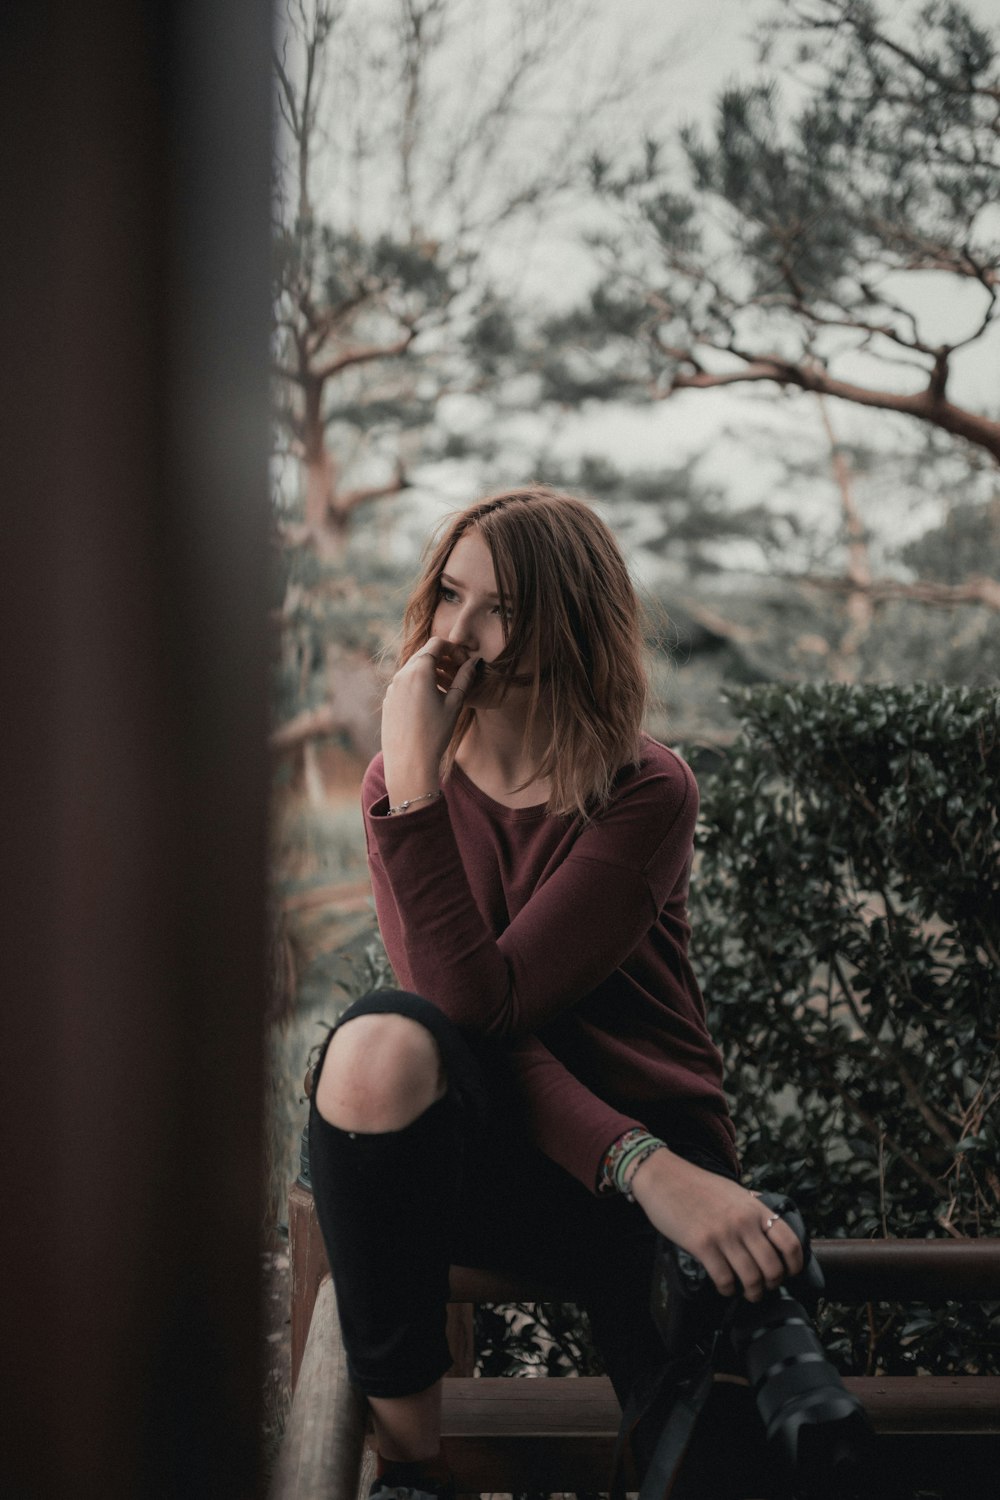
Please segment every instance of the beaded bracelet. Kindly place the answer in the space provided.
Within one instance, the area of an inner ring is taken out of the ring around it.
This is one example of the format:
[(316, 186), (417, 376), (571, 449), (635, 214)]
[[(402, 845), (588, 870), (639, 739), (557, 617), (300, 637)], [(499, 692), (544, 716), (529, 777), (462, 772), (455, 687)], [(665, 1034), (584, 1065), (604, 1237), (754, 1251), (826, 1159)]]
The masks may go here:
[(646, 1158), (665, 1146), (665, 1142), (642, 1129), (633, 1127), (622, 1134), (609, 1148), (602, 1162), (598, 1182), (598, 1193), (605, 1194), (616, 1192), (623, 1194), (630, 1203), (635, 1201), (631, 1189), (631, 1182), (635, 1172)]
[(632, 1188), (632, 1184), (636, 1171), (648, 1157), (661, 1149), (666, 1149), (666, 1143), (656, 1137), (649, 1137), (643, 1145), (636, 1150), (622, 1166), (620, 1170), (620, 1175), (623, 1184), (621, 1190), (628, 1201), (633, 1204), (636, 1200)]
[(442, 789), (439, 788), (424, 794), (405, 800), (395, 806), (390, 806), (387, 811), (387, 815), (393, 815), (405, 812), (414, 804), (427, 800), (432, 800), (442, 795)]

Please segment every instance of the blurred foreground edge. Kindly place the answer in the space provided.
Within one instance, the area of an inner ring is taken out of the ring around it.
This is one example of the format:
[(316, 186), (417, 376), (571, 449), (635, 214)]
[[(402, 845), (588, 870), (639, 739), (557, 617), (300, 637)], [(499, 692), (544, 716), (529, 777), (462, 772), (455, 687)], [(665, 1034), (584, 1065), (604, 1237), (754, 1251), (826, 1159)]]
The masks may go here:
[(12, 2), (0, 13), (0, 336), (3, 340), (2, 746), (2, 1029), (0, 1067), (5, 1215), (1, 1491), (6, 1500), (250, 1497), (259, 1493), (258, 1398), (259, 1131), (265, 936), (267, 523), (270, 109), (270, 7), (261, 0), (198, 0), (198, 4)]

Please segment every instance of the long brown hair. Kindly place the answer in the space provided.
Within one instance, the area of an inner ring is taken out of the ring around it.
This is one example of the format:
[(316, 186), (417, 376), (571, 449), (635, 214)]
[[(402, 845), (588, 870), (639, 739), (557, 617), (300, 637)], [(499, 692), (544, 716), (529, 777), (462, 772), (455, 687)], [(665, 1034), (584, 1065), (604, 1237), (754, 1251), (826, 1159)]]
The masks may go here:
[[(607, 803), (618, 771), (639, 761), (641, 728), (648, 694), (640, 605), (619, 548), (608, 527), (585, 502), (540, 484), (488, 495), (453, 517), (429, 554), (405, 611), (400, 665), (428, 640), (440, 589), (440, 576), (458, 539), (474, 529), (491, 551), (503, 619), (509, 618), (503, 653), (485, 669), (487, 680), (531, 682), (527, 734), (531, 736), (541, 716), (547, 722), (548, 742), (534, 777), (550, 779), (549, 812), (588, 816)], [(462, 709), (443, 764), (446, 775), (475, 712), (470, 706)]]

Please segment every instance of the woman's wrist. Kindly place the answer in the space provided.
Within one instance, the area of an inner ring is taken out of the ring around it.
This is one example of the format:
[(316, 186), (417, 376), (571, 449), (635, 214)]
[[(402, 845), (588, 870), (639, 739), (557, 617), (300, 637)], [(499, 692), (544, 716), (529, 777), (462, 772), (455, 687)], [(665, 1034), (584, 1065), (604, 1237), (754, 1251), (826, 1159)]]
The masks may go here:
[(442, 789), (438, 787), (430, 791), (404, 800), (398, 804), (394, 805), (390, 804), (387, 810), (387, 816), (405, 815), (413, 809), (438, 798), (442, 796)]
[(650, 1199), (662, 1192), (664, 1183), (671, 1177), (673, 1169), (679, 1159), (665, 1144), (661, 1143), (661, 1148), (654, 1153), (648, 1154), (632, 1171), (629, 1186), (629, 1197), (645, 1210)]
[(390, 808), (394, 810), (407, 803), (406, 811), (410, 810), (410, 804), (416, 804), (415, 808), (424, 806), (440, 792), (440, 777), (438, 764), (431, 765), (424, 763), (395, 768), (386, 773), (386, 791)]

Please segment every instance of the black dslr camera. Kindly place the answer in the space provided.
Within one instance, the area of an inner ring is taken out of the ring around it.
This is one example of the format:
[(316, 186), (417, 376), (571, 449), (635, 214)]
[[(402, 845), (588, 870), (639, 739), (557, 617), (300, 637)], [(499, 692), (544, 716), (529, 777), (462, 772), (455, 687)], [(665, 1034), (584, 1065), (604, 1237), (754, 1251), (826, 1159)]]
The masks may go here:
[(794, 1203), (785, 1196), (762, 1192), (758, 1201), (772, 1214), (779, 1215), (798, 1237), (803, 1248), (803, 1272), (753, 1304), (740, 1294), (722, 1298), (699, 1261), (667, 1240), (659, 1239), (653, 1279), (652, 1312), (669, 1356), (687, 1375), (680, 1382), (678, 1404), (697, 1415), (715, 1371), (725, 1369), (748, 1380), (770, 1449), (778, 1456), (789, 1496), (810, 1500), (853, 1500), (864, 1495), (873, 1434), (861, 1404), (849, 1393), (825, 1355), (805, 1305), (814, 1310), (825, 1281), (812, 1253), (806, 1227)]

